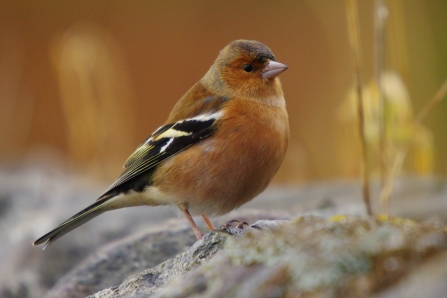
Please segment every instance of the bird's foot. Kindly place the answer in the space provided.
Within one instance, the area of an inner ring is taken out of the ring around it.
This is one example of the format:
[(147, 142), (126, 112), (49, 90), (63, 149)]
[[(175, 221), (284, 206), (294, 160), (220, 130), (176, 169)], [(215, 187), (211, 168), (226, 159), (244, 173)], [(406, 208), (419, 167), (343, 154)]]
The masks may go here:
[(225, 224), (220, 227), (219, 228), (220, 231), (226, 231), (232, 227), (233, 223), (236, 223), (237, 221), (238, 225), (237, 224), (236, 229), (242, 230), (243, 228), (244, 230), (244, 226), (249, 226), (249, 225), (246, 221), (242, 222), (238, 220), (230, 220)]

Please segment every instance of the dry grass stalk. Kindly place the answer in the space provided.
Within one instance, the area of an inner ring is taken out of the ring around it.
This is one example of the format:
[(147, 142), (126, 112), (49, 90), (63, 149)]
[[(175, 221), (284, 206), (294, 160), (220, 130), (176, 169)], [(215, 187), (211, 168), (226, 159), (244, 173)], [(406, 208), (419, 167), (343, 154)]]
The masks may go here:
[(382, 79), (382, 73), (384, 70), (384, 33), (385, 23), (387, 16), (387, 9), (384, 3), (384, 0), (375, 0), (374, 15), (374, 36), (375, 56), (374, 54), (375, 61), (374, 66), (375, 78), (377, 86), (377, 94), (379, 101), (379, 150), (380, 176), (381, 188), (385, 184), (385, 180), (388, 174), (388, 156), (385, 131), (386, 132), (385, 122), (384, 118), (386, 105), (385, 104), (385, 99), (383, 95), (383, 86), (381, 85)]
[(357, 93), (359, 128), (359, 132), (361, 143), (361, 162), (362, 184), (363, 197), (366, 207), (368, 215), (373, 215), (370, 197), (369, 176), (369, 172), (367, 164), (367, 156), (366, 143), (364, 131), (364, 126), (365, 124), (364, 113), (361, 80), (361, 60), (360, 39), (358, 15), (357, 3), (356, 0), (346, 0), (348, 29), (348, 33), (353, 60), (354, 74), (354, 79)]
[(398, 153), (396, 157), (393, 162), (391, 169), (383, 187), (382, 188), (380, 196), (380, 204), (382, 213), (388, 209), (389, 200), (391, 193), (392, 188), (395, 183), (396, 179), (402, 168), (403, 163), (410, 147), (414, 139), (416, 130), (422, 123), (433, 109), (445, 96), (447, 92), (447, 79), (446, 79), (434, 96), (424, 107), (418, 115), (415, 120), (413, 124), (413, 128), (412, 135), (405, 146)]

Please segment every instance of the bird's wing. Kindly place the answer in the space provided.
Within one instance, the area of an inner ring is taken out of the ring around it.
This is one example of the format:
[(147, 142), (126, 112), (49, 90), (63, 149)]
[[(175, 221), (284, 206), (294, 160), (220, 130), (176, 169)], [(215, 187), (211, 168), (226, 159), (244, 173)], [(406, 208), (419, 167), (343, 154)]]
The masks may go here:
[(142, 144), (137, 149), (128, 159), (125, 164), (125, 170), (121, 175), (97, 201), (83, 210), (67, 220), (57, 227), (34, 242), (34, 246), (46, 242), (44, 248), (57, 239), (75, 228), (81, 225), (105, 211), (103, 207), (107, 205), (113, 197), (118, 194), (112, 191), (132, 179), (152, 169), (164, 160), (187, 148), (202, 139), (212, 135), (217, 128), (216, 122), (222, 115), (221, 111), (205, 114), (168, 124), (163, 126), (158, 129)]
[(120, 176), (108, 189), (105, 194), (111, 190), (125, 183), (143, 173), (154, 168), (161, 162), (196, 143), (200, 140), (209, 136), (215, 131), (216, 127), (215, 123), (222, 115), (222, 111), (206, 114), (164, 125), (156, 130), (145, 142), (140, 145), (128, 159), (125, 164), (125, 170)]

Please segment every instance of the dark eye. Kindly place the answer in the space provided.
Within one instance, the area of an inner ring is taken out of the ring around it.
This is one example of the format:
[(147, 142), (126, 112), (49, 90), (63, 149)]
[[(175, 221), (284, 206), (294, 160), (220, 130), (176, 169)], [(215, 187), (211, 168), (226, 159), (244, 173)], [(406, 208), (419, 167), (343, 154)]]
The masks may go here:
[(253, 65), (249, 64), (245, 64), (243, 67), (244, 71), (249, 72), (253, 71), (254, 68)]

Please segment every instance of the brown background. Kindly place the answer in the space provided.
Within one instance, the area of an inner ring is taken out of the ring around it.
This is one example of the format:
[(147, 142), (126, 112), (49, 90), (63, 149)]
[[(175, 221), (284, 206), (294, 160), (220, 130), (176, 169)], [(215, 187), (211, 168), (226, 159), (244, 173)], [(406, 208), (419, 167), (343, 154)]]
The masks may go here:
[[(290, 116), (291, 142), (288, 154), (275, 182), (290, 184), (310, 180), (357, 177), (358, 166), (351, 166), (354, 155), (346, 148), (356, 148), (356, 139), (343, 137), (335, 116), (352, 83), (352, 71), (347, 32), (345, 2), (329, 0), (287, 1), (0, 1), (0, 163), (14, 168), (36, 158), (46, 161), (55, 159), (61, 166), (110, 181), (120, 173), (123, 162), (136, 146), (163, 122), (178, 98), (205, 73), (216, 57), (219, 50), (232, 40), (241, 38), (259, 40), (271, 48), (279, 61), (291, 67), (281, 77)], [(447, 1), (396, 0), (387, 2), (389, 13), (385, 41), (385, 68), (397, 71), (408, 89), (415, 114), (426, 104), (447, 76)], [(423, 171), (412, 165), (411, 155), (406, 166), (407, 172), (447, 174), (447, 102), (443, 101), (429, 116), (425, 124), (433, 139), (433, 144), (429, 146), (434, 155), (434, 164)], [(365, 84), (373, 78), (373, 1), (359, 1)]]

